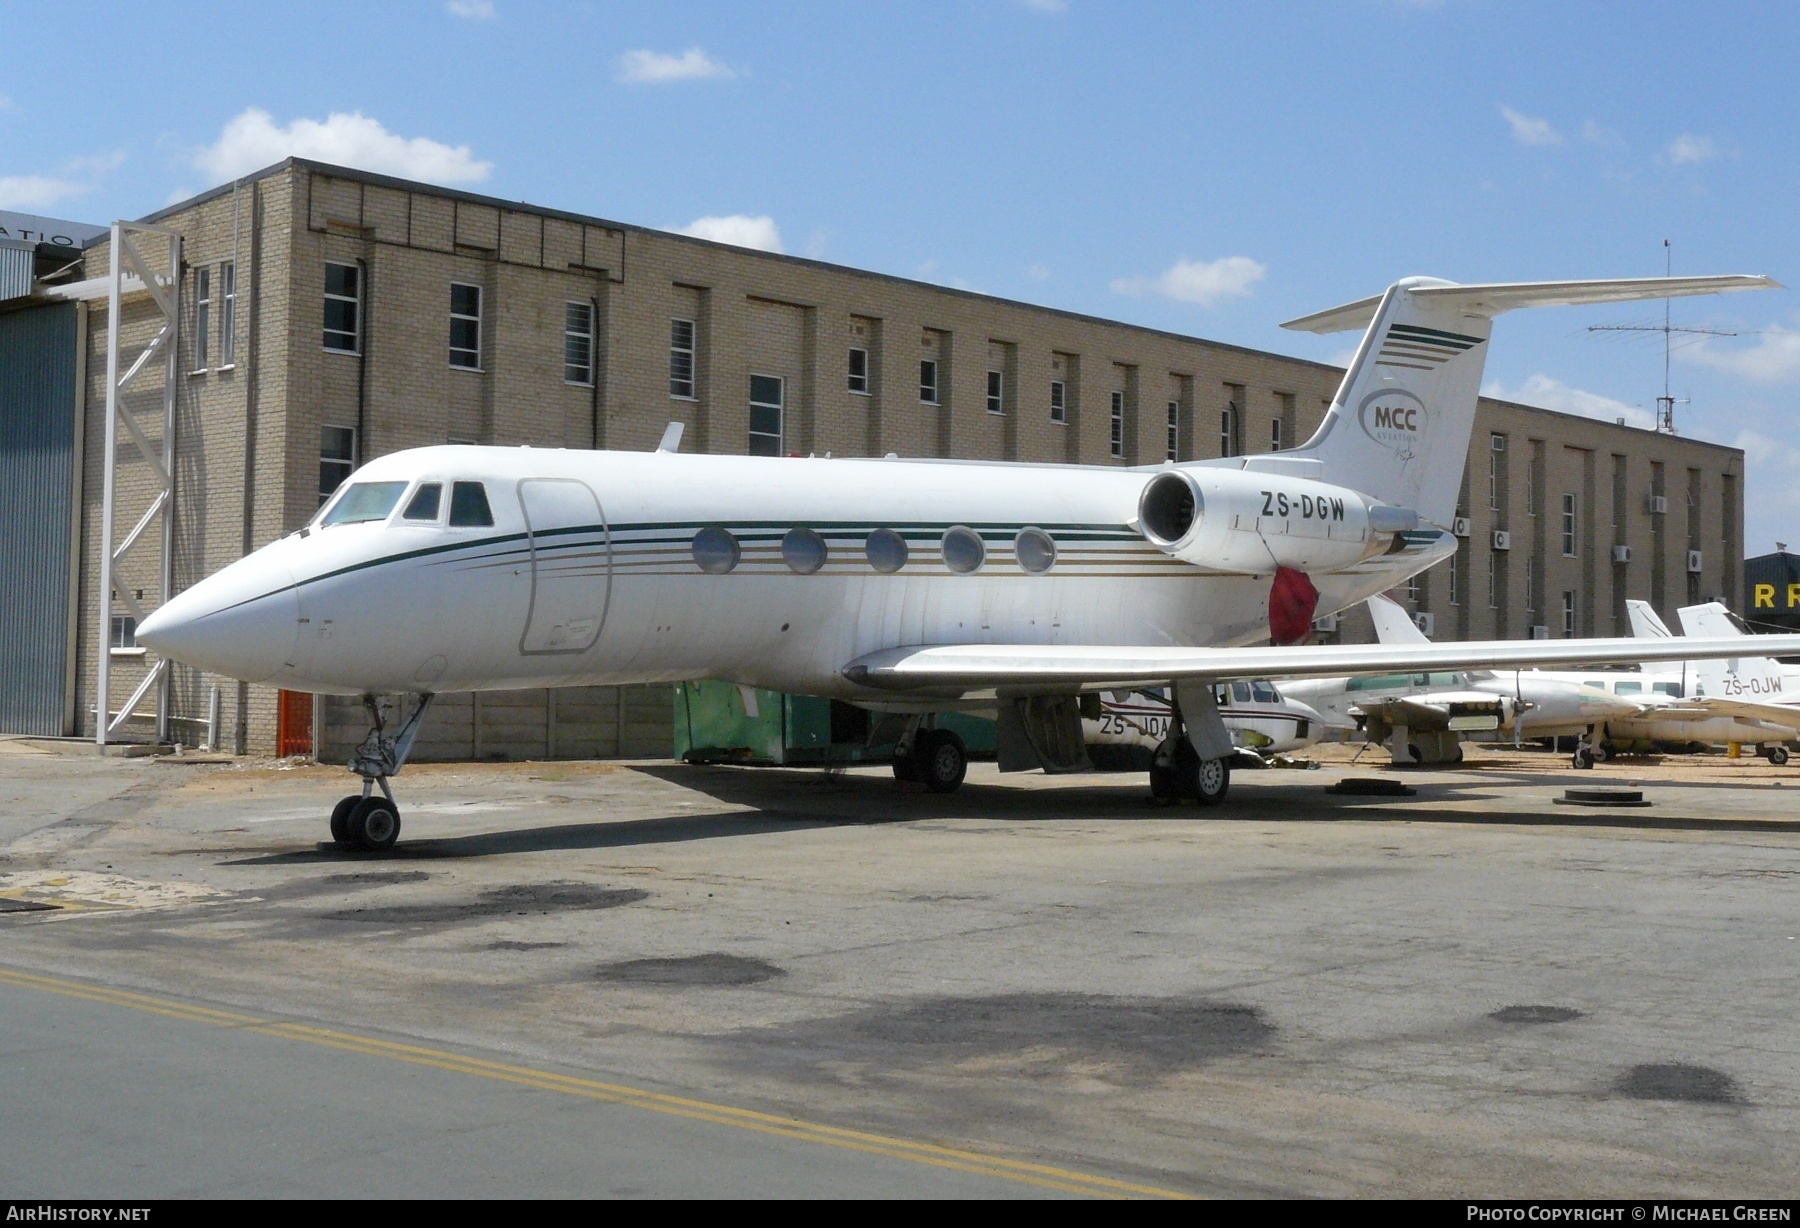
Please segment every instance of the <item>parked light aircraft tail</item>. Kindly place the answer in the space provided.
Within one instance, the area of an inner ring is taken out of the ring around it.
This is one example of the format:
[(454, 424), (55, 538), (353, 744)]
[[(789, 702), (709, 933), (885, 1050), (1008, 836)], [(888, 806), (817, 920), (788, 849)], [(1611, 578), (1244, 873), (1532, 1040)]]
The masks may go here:
[[(390, 846), (400, 825), (387, 779), (401, 767), (431, 693), (709, 679), (837, 699), (909, 718), (896, 769), (946, 792), (962, 783), (961, 741), (926, 718), (947, 708), (996, 711), (1001, 769), (1060, 766), (1081, 753), (1080, 694), (1172, 686), (1177, 720), (1150, 773), (1154, 794), (1223, 800), (1231, 745), (1212, 687), (1220, 682), (1721, 655), (1717, 641), (1688, 641), (1680, 650), (1618, 639), (1304, 646), (1312, 618), (1378, 594), (1446, 557), (1492, 317), (1515, 307), (1638, 299), (1774, 286), (1748, 276), (1465, 286), (1413, 277), (1372, 298), (1292, 323), (1318, 333), (1366, 325), (1367, 333), (1317, 434), (1295, 452), (1140, 468), (679, 454), (675, 431), (655, 453), (440, 446), (389, 454), (361, 466), (311, 523), (174, 597), (139, 623), (137, 641), (159, 654), (247, 682), (366, 698), (374, 727), (351, 765), (365, 783), (333, 813), (333, 835), (371, 849)], [(422, 699), (398, 734), (387, 731), (374, 697), (403, 691)], [(1799, 635), (1768, 646), (1800, 654)]]

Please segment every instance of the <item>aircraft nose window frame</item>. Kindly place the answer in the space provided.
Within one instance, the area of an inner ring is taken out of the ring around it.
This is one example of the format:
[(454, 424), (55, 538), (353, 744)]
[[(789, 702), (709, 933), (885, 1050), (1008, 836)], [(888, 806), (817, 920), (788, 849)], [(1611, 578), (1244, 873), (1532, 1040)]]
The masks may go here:
[(1014, 543), (1015, 556), (1023, 570), (1031, 574), (1044, 574), (1054, 567), (1057, 555), (1056, 541), (1044, 530), (1034, 527), (1025, 527), (1016, 535)]
[(877, 528), (869, 534), (865, 544), (865, 552), (870, 565), (876, 571), (883, 574), (893, 574), (899, 572), (906, 565), (910, 551), (905, 540), (900, 534), (889, 528)]
[(407, 501), (401, 513), (401, 521), (417, 524), (435, 524), (440, 521), (444, 509), (443, 482), (433, 480), (421, 482)]
[(716, 526), (707, 526), (696, 532), (691, 547), (692, 555), (696, 566), (703, 572), (714, 575), (728, 574), (736, 568), (742, 557), (741, 548), (736, 537), (726, 529)]
[(452, 483), (448, 523), (450, 527), (492, 527), (495, 523), (483, 482), (459, 480)]
[(958, 525), (952, 527), (944, 533), (941, 545), (942, 556), (947, 567), (956, 574), (971, 574), (979, 570), (985, 561), (985, 543), (975, 531), (965, 526)]
[(782, 539), (781, 551), (783, 560), (791, 571), (803, 575), (810, 575), (819, 571), (828, 559), (828, 548), (825, 539), (815, 531), (805, 527), (796, 527), (789, 530)]
[(320, 528), (344, 524), (363, 523), (386, 520), (398, 504), (407, 487), (405, 481), (363, 481), (350, 484), (339, 497), (333, 500), (319, 520)]

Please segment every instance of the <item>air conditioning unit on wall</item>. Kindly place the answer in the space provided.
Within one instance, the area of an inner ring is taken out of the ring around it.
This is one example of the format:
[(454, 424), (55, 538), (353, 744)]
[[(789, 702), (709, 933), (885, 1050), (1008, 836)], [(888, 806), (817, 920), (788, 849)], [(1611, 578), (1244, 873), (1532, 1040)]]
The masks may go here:
[(1433, 613), (1421, 611), (1414, 614), (1413, 620), (1420, 631), (1427, 636), (1435, 634), (1435, 618)]
[(1652, 515), (1663, 515), (1667, 513), (1668, 507), (1668, 501), (1665, 496), (1655, 495), (1648, 495), (1646, 502), (1646, 511)]
[(1703, 569), (1703, 555), (1701, 550), (1689, 550), (1686, 555), (1687, 561), (1686, 571), (1690, 574), (1700, 574)]
[(1471, 534), (1471, 523), (1468, 517), (1456, 517), (1453, 521), (1453, 536), (1460, 538), (1468, 538)]
[(1632, 557), (1632, 548), (1628, 545), (1614, 545), (1611, 549), (1612, 561), (1616, 564), (1626, 564), (1630, 562)]
[(1496, 530), (1492, 534), (1492, 548), (1496, 551), (1510, 551), (1510, 531)]
[(1546, 640), (1550, 638), (1549, 629), (1546, 625), (1533, 625), (1531, 628), (1530, 638), (1534, 640)]

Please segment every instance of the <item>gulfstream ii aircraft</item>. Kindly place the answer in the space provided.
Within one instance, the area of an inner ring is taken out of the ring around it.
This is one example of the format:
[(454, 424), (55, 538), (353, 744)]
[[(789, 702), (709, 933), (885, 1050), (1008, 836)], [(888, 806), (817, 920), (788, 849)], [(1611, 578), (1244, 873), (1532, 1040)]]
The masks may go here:
[[(1477, 285), (1409, 277), (1374, 297), (1289, 323), (1320, 334), (1364, 327), (1365, 334), (1318, 432), (1302, 448), (1273, 454), (1136, 468), (886, 459), (794, 458), (437, 446), (385, 455), (360, 467), (312, 522), (179, 594), (143, 621), (137, 638), (160, 653), (215, 673), (292, 689), (366, 697), (374, 727), (351, 763), (364, 785), (333, 812), (333, 836), (370, 849), (392, 845), (400, 825), (391, 787), (434, 692), (709, 679), (846, 701), (905, 719), (895, 771), (946, 793), (962, 783), (966, 755), (954, 732), (932, 728), (928, 714), (959, 708), (997, 713), (1001, 769), (1065, 769), (1081, 762), (1080, 694), (1171, 686), (1176, 718), (1150, 769), (1153, 794), (1223, 801), (1232, 747), (1213, 696), (1217, 681), (1722, 656), (1742, 652), (1741, 642), (1580, 640), (1329, 646), (1303, 644), (1313, 620), (1394, 586), (1453, 552), (1452, 523), (1493, 316), (1519, 307), (1620, 301), (1774, 286), (1767, 277), (1719, 277)], [(421, 696), (406, 724), (390, 733), (375, 695), (402, 692)], [(1800, 653), (1800, 636), (1767, 637), (1765, 652)]]

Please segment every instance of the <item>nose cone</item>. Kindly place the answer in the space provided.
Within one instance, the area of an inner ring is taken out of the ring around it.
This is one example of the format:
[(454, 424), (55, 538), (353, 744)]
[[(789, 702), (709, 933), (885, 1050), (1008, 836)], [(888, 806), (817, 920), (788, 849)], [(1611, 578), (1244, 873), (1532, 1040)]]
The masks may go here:
[(291, 571), (266, 549), (231, 565), (180, 594), (151, 613), (137, 629), (137, 641), (167, 657), (204, 670), (249, 682), (265, 682), (289, 661), (298, 633), (299, 599)]

